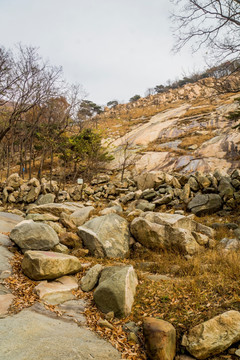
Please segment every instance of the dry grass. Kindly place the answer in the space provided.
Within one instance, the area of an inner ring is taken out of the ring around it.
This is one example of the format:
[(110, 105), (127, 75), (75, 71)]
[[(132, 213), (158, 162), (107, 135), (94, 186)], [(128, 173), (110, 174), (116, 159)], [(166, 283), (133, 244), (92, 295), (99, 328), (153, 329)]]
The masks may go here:
[(211, 105), (213, 106), (196, 107), (188, 109), (184, 114), (180, 116), (180, 118), (191, 117), (204, 114), (210, 113), (216, 110), (216, 106), (215, 106)]
[[(123, 106), (118, 110), (114, 112), (106, 112), (99, 116), (98, 126), (104, 137), (112, 136), (114, 135), (123, 136), (127, 132), (131, 130), (135, 125), (141, 124), (149, 120), (153, 116), (159, 113), (176, 107), (182, 104), (182, 101), (171, 103), (166, 103), (159, 105), (144, 106), (134, 107), (129, 108)], [(116, 126), (120, 126), (117, 129)]]
[(200, 146), (205, 142), (213, 138), (216, 135), (214, 135), (210, 133), (209, 134), (203, 135), (189, 135), (189, 137), (185, 137), (179, 145), (180, 148), (184, 149), (188, 149), (189, 146), (194, 145)]

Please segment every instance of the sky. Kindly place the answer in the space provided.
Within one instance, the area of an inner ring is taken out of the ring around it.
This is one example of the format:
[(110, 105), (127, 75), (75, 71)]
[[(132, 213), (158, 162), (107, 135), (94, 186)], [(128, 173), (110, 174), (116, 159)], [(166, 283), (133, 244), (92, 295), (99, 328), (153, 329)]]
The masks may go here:
[(104, 105), (109, 101), (114, 100), (121, 102), (127, 102), (129, 98), (137, 94), (143, 97), (148, 88), (152, 88), (157, 85), (164, 84), (169, 80), (178, 79), (195, 71), (203, 70), (206, 66), (202, 54), (192, 54), (190, 49), (186, 48), (176, 55), (171, 52), (174, 41), (171, 29), (173, 25), (169, 17), (172, 7), (170, 0), (13, 0), (0, 0), (0, 45), (8, 49), (13, 47), (20, 42), (24, 45), (37, 47), (39, 54), (53, 65), (62, 66), (65, 79), (71, 83), (80, 83), (87, 92), (87, 98), (99, 104)]

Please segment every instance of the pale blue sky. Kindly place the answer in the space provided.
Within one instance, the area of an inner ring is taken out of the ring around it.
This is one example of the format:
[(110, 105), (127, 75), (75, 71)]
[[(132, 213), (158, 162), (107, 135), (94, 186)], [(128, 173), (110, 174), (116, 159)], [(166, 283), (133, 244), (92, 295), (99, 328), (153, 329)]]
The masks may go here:
[(148, 88), (164, 83), (169, 79), (181, 78), (186, 73), (201, 69), (205, 66), (203, 58), (199, 54), (192, 56), (190, 50), (186, 49), (176, 56), (171, 53), (173, 39), (170, 28), (172, 25), (169, 19), (169, 13), (171, 9), (170, 0), (48, 0), (0, 0), (0, 21), (1, 45), (10, 48), (19, 42), (25, 45), (31, 45), (39, 48), (39, 54), (45, 59), (49, 59), (52, 65), (62, 65), (66, 80), (73, 83), (80, 82), (89, 94), (88, 98), (100, 104), (106, 104), (109, 100), (116, 99), (120, 101), (126, 101), (135, 94), (143, 95)]

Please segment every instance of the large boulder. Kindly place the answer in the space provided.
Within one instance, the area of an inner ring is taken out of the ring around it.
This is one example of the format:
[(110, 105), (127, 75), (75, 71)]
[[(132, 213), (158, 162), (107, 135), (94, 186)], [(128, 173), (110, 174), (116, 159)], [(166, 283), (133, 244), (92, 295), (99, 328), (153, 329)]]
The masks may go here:
[(163, 320), (148, 317), (144, 319), (143, 326), (143, 330), (147, 352), (149, 359), (154, 360), (173, 360), (175, 356), (176, 350), (176, 331), (174, 327), (170, 323)]
[(87, 222), (82, 226), (78, 228), (78, 233), (84, 244), (89, 250), (92, 255), (98, 257), (103, 257), (116, 258), (118, 257), (123, 258), (127, 256), (129, 251), (129, 247), (130, 235), (128, 226), (128, 222), (117, 214), (108, 214), (108, 215), (97, 217)]
[(79, 259), (74, 256), (53, 252), (36, 251), (26, 251), (23, 258), (21, 266), (25, 275), (34, 280), (49, 280), (58, 278), (65, 275), (74, 274), (81, 270), (81, 264)]
[(160, 224), (153, 223), (141, 217), (136, 217), (132, 222), (130, 228), (131, 233), (136, 240), (140, 243), (147, 248), (154, 250), (159, 249), (164, 249), (165, 247), (165, 227), (162, 225), (158, 225)]
[(114, 266), (105, 268), (102, 272), (99, 280), (99, 284), (94, 293), (94, 300), (97, 306), (103, 313), (107, 313), (113, 311), (115, 316), (120, 318), (126, 316), (130, 314), (136, 290), (136, 287), (138, 283), (137, 276), (132, 266)]
[(25, 220), (17, 224), (13, 229), (10, 234), (10, 239), (16, 243), (23, 251), (28, 250), (49, 250), (59, 243), (59, 239), (57, 233), (48, 225), (44, 223), (35, 222), (32, 220)]
[(191, 255), (199, 251), (200, 247), (194, 236), (192, 234), (190, 230), (182, 228), (177, 226), (171, 221), (161, 221), (161, 216), (159, 220), (162, 224), (153, 221), (157, 219), (154, 215), (154, 213), (152, 217), (151, 213), (145, 213), (149, 216), (135, 218), (130, 225), (130, 229), (133, 236), (136, 240), (144, 246), (150, 249), (155, 250), (164, 249), (168, 250), (172, 249), (182, 253)]
[(198, 194), (190, 201), (188, 205), (188, 209), (193, 213), (198, 216), (202, 216), (208, 214), (214, 213), (222, 208), (222, 201), (221, 197), (217, 194)]
[(189, 330), (189, 332), (184, 335), (182, 341), (182, 345), (186, 347), (189, 353), (198, 359), (206, 359), (211, 356), (218, 354), (225, 350), (234, 343), (240, 341), (240, 312), (232, 310), (224, 313), (198, 325)]

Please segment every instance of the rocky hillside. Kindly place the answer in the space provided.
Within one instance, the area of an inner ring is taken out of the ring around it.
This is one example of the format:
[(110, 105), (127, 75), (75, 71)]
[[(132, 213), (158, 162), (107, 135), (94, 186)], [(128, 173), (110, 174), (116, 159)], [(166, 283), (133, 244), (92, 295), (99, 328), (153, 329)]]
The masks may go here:
[(112, 109), (106, 109), (100, 121), (100, 126), (107, 125), (106, 142), (110, 147), (115, 159), (109, 166), (113, 169), (128, 167), (132, 168), (133, 173), (140, 173), (154, 170), (175, 171), (183, 173), (191, 173), (198, 170), (211, 172), (218, 168), (231, 172), (239, 162), (239, 148), (240, 132), (232, 127), (236, 124), (228, 116), (229, 112), (235, 111), (240, 104), (235, 100), (240, 95), (237, 91), (220, 94), (213, 86), (210, 78), (194, 84), (188, 84), (179, 89), (171, 90), (167, 93), (152, 95), (146, 98), (142, 98), (136, 102), (117, 106)]

